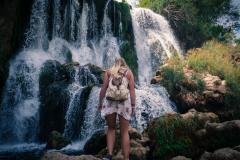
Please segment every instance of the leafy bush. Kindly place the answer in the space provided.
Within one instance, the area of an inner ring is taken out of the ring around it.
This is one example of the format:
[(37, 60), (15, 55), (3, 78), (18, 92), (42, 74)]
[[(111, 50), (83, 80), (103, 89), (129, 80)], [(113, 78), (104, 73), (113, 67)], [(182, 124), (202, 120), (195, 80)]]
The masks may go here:
[(163, 68), (163, 76), (164, 80), (163, 82), (165, 87), (166, 87), (170, 94), (174, 94), (173, 93), (175, 89), (177, 84), (181, 81), (185, 79), (184, 74), (182, 69), (184, 64), (182, 60), (177, 56), (173, 56), (172, 58), (168, 60), (168, 64), (169, 66)]
[(158, 124), (156, 130), (155, 130), (157, 137), (157, 145), (159, 146), (154, 153), (154, 157), (156, 158), (165, 159), (172, 156), (181, 155), (190, 155), (192, 154), (193, 144), (193, 135), (194, 131), (202, 127), (203, 127), (203, 123), (197, 118), (199, 117), (195, 117), (189, 120), (185, 120), (180, 117), (179, 115), (174, 115), (176, 116), (163, 117), (159, 118)]

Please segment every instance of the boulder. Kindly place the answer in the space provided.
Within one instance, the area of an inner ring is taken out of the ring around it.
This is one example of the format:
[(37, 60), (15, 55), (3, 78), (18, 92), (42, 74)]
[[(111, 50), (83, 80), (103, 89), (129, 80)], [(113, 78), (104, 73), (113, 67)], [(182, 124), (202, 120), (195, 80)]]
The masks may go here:
[(74, 65), (69, 63), (67, 64), (61, 65), (60, 62), (53, 60), (48, 60), (43, 64), (40, 75), (39, 79), (40, 99), (40, 140), (42, 141), (46, 141), (51, 131), (55, 130), (61, 133), (63, 133), (65, 122), (65, 116), (70, 99), (70, 93), (68, 87), (71, 83), (74, 77), (75, 72)]
[(55, 131), (52, 131), (48, 139), (46, 147), (48, 149), (60, 149), (66, 146), (72, 142), (68, 139), (62, 136), (59, 132)]
[(218, 116), (215, 114), (211, 112), (198, 112), (194, 109), (190, 109), (187, 113), (183, 114), (181, 114), (181, 117), (186, 120), (191, 119), (195, 117), (196, 117), (201, 121), (204, 123), (211, 122), (218, 122), (219, 120)]
[(218, 122), (219, 120), (217, 115), (213, 113), (204, 113), (198, 112), (194, 109), (190, 109), (188, 113), (184, 114), (170, 113), (166, 114), (163, 116), (155, 119), (150, 122), (147, 128), (144, 132), (148, 134), (150, 141), (150, 153), (151, 159), (170, 159), (175, 156), (181, 155), (189, 157), (196, 157), (200, 155), (203, 151), (201, 147), (198, 146), (199, 142), (196, 137), (197, 132), (204, 128), (205, 125), (210, 122)]
[(201, 157), (200, 160), (239, 160), (240, 158), (240, 152), (237, 151), (230, 148), (221, 148), (223, 149), (219, 149), (215, 151), (214, 152), (214, 153), (205, 152)]
[(103, 69), (95, 65), (89, 64), (82, 66), (79, 68), (79, 76), (80, 84), (84, 86), (87, 85), (99, 85), (103, 83), (104, 71)]
[(105, 148), (106, 148), (107, 144), (106, 146), (106, 134), (104, 130), (100, 130), (100, 131), (95, 132), (91, 137), (86, 143), (84, 147), (84, 152), (87, 154), (91, 154), (95, 155), (96, 154), (101, 150)]
[(240, 158), (240, 152), (234, 150), (230, 148), (224, 148), (222, 149), (216, 150), (212, 155), (212, 160), (239, 160)]
[(159, 76), (154, 76), (151, 80), (151, 84), (156, 84), (161, 82), (162, 78)]
[(225, 147), (233, 147), (240, 144), (240, 120), (235, 120), (231, 121), (227, 121), (222, 123), (206, 123), (205, 127), (201, 130), (196, 132), (196, 137), (198, 142), (199, 147), (209, 150), (214, 150)]
[(74, 156), (70, 156), (63, 154), (59, 152), (47, 152), (42, 156), (41, 160), (100, 160), (100, 159), (95, 157), (91, 155), (86, 155)]
[(166, 66), (162, 67), (157, 71), (156, 76), (152, 79), (152, 83), (159, 83), (166, 87), (169, 92), (171, 99), (178, 105), (178, 110), (182, 113), (186, 113), (189, 109), (194, 108), (201, 112), (213, 112), (218, 115), (221, 121), (231, 120), (238, 119), (240, 114), (239, 108), (237, 105), (227, 106), (226, 97), (231, 96), (230, 88), (227, 85), (226, 81), (217, 76), (207, 73), (209, 72), (199, 73), (197, 72), (187, 66), (183, 67), (183, 70), (177, 75), (173, 70), (175, 69), (169, 68), (167, 64)]
[[(148, 146), (146, 145), (149, 143), (149, 139), (148, 138), (141, 135), (135, 128), (129, 127), (130, 145), (130, 159), (137, 160), (146, 160), (148, 156), (149, 150), (150, 150)], [(84, 147), (84, 152), (87, 154), (93, 154), (100, 158), (102, 158), (107, 154), (108, 154), (106, 142), (106, 135), (105, 131), (97, 131), (97, 132), (93, 134), (93, 135), (86, 143)], [(116, 130), (116, 136), (114, 149), (113, 153), (114, 157), (113, 158), (114, 160), (123, 158), (121, 147), (121, 143), (120, 132), (119, 130)]]
[(189, 158), (187, 158), (183, 156), (178, 156), (171, 159), (172, 160), (192, 160)]

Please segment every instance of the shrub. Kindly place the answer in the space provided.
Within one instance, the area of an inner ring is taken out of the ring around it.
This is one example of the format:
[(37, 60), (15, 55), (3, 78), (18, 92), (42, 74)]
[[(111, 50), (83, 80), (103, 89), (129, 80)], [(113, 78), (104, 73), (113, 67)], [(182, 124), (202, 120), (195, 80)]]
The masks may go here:
[(155, 131), (157, 138), (157, 147), (154, 153), (154, 158), (167, 159), (170, 157), (178, 155), (185, 155), (192, 156), (193, 144), (194, 143), (193, 139), (193, 135), (194, 131), (202, 127), (203, 127), (203, 123), (197, 117), (187, 120), (182, 119), (179, 115), (173, 115), (175, 116), (164, 117), (160, 117), (158, 121), (157, 127)]
[(222, 79), (226, 80), (227, 84), (227, 85), (230, 89), (230, 95), (226, 96), (226, 104), (229, 105), (236, 105), (236, 103), (240, 102), (240, 66), (238, 66), (233, 63), (232, 56), (235, 52), (240, 52), (240, 47), (238, 46), (235, 47), (214, 41), (210, 41), (206, 43), (205, 43), (201, 49), (195, 49), (191, 50), (188, 52), (189, 56), (188, 56), (186, 61), (187, 61), (188, 66), (198, 72), (209, 72), (210, 74), (219, 76)]

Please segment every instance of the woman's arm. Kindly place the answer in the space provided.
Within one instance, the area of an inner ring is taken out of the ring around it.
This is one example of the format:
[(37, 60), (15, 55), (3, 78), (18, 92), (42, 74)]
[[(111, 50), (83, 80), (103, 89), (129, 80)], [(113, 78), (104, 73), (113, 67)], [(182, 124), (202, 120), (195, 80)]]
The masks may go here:
[(136, 99), (135, 90), (135, 86), (134, 77), (132, 71), (129, 70), (128, 74), (129, 82), (130, 95), (131, 103), (132, 108), (135, 109)]
[(105, 71), (103, 83), (100, 93), (99, 98), (99, 106), (98, 106), (100, 110), (102, 108), (103, 100), (105, 96), (107, 88), (108, 88), (109, 79), (109, 75), (108, 71)]

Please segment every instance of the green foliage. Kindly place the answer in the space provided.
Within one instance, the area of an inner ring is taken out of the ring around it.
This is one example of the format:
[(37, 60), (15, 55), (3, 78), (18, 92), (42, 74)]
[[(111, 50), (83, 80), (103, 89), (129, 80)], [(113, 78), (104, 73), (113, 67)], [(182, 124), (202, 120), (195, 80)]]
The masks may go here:
[(240, 52), (240, 48), (239, 46), (235, 47), (230, 46), (220, 43), (213, 41), (211, 41), (204, 44), (203, 48), (199, 49), (190, 50), (189, 53), (187, 60), (188, 65), (193, 69), (198, 72), (208, 72), (211, 74), (216, 75), (223, 79), (227, 81), (227, 85), (231, 90), (230, 95), (226, 97), (226, 101), (228, 105), (236, 105), (240, 98), (240, 66), (233, 63), (232, 56), (235, 52)]
[[(137, 78), (138, 70), (137, 57), (134, 44), (134, 38), (132, 25), (132, 21), (131, 17), (130, 8), (129, 4), (123, 2), (123, 3), (115, 1), (113, 1), (116, 12), (113, 14), (117, 14), (113, 17), (112, 21), (114, 22), (113, 28), (115, 36), (117, 36), (122, 42), (120, 46), (120, 55), (124, 58), (126, 62), (129, 66), (133, 72), (133, 73)], [(121, 29), (119, 28), (120, 24), (120, 22), (122, 27)]]
[(214, 38), (224, 42), (233, 37), (228, 35), (231, 33), (231, 29), (226, 29), (221, 26), (216, 25), (215, 22), (218, 17), (229, 11), (230, 0), (210, 0), (212, 1), (206, 0), (197, 1), (187, 0), (140, 0), (140, 6), (149, 8), (156, 12), (161, 14), (168, 18), (171, 24), (174, 28), (178, 37), (181, 41), (186, 42), (185, 48), (191, 48), (200, 46), (204, 42), (209, 39)]
[(203, 124), (198, 118), (199, 117), (195, 117), (189, 120), (186, 120), (182, 119), (178, 114), (177, 116), (161, 117), (158, 122), (158, 128), (156, 128), (157, 141), (158, 147), (155, 153), (155, 157), (161, 158), (166, 158), (167, 156), (184, 155), (191, 155), (191, 151), (193, 143), (192, 139), (193, 133), (196, 129), (200, 128), (204, 125)]
[[(209, 41), (204, 44), (202, 48), (193, 49), (188, 51), (188, 55), (185, 60), (180, 60), (174, 57), (169, 60), (168, 65), (164, 70), (164, 77), (167, 81), (165, 84), (170, 92), (173, 90), (173, 86), (182, 79), (183, 75), (183, 67), (186, 66), (191, 69), (200, 74), (207, 72), (213, 75), (219, 76), (221, 79), (226, 80), (227, 87), (230, 89), (225, 98), (225, 102), (226, 106), (230, 106), (231, 107), (235, 106), (239, 106), (240, 102), (240, 66), (234, 63), (232, 57), (234, 55), (237, 53), (240, 53), (240, 45), (234, 47), (226, 44), (220, 43), (216, 41)], [(201, 93), (204, 89), (205, 85), (204, 81), (200, 79), (197, 75), (193, 75), (192, 79), (196, 82), (198, 89)]]
[(203, 80), (199, 79), (197, 79), (197, 84), (198, 90), (202, 93), (204, 91), (205, 87), (205, 82)]
[(136, 74), (137, 76), (138, 70), (137, 57), (135, 53), (135, 50), (133, 49), (128, 41), (125, 41), (120, 47), (120, 53), (121, 55), (125, 60), (128, 65), (131, 69), (135, 76)]
[(177, 56), (173, 56), (168, 62), (169, 66), (162, 68), (163, 70), (164, 82), (163, 80), (164, 85), (170, 93), (171, 94), (173, 93), (175, 89), (177, 84), (181, 81), (185, 79), (184, 74), (182, 69), (184, 64), (183, 64), (181, 59)]

